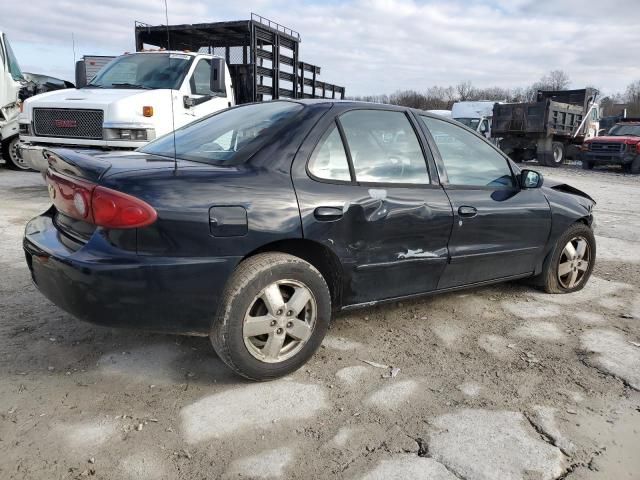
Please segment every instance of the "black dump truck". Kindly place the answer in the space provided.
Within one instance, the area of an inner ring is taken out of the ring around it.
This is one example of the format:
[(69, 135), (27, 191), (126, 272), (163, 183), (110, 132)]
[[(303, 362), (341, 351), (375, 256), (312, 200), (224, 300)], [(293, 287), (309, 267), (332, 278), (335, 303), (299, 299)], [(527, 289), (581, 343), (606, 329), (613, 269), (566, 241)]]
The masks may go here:
[(252, 13), (249, 20), (230, 21), (207, 23), (153, 26), (139, 22), (135, 23), (136, 52), (144, 51), (147, 46), (163, 49), (206, 53), (224, 58), (228, 66), (237, 104), (283, 98), (301, 99), (306, 98), (344, 98), (346, 88), (318, 80), (322, 68), (299, 60), (301, 38), (298, 32), (256, 14)]
[(493, 111), (492, 137), (498, 140), (500, 148), (516, 162), (526, 160), (537, 159), (540, 164), (550, 166), (560, 166), (568, 155), (577, 155), (578, 147), (585, 139), (597, 136), (598, 130), (599, 108), (596, 102), (598, 91), (592, 88), (575, 90), (553, 91), (538, 90), (537, 101), (529, 103), (495, 103)]

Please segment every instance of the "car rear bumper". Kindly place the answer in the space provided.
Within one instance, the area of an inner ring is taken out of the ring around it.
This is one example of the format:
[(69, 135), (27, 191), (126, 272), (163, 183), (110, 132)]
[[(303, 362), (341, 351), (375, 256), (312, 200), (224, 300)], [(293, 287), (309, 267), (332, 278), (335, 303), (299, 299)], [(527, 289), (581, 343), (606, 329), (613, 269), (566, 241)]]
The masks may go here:
[(615, 153), (584, 152), (583, 152), (580, 153), (580, 161), (586, 161), (593, 164), (612, 164), (623, 165), (632, 163), (636, 156), (636, 155), (625, 152)]
[(70, 243), (55, 226), (51, 215), (47, 213), (30, 221), (27, 225), (23, 242), (26, 259), (35, 285), (53, 303), (79, 319), (104, 326), (134, 328), (183, 334), (206, 335), (214, 318), (220, 297), (227, 279), (240, 260), (239, 257), (193, 258), (187, 257), (149, 257), (114, 249), (98, 230), (86, 244), (75, 250), (69, 247)]

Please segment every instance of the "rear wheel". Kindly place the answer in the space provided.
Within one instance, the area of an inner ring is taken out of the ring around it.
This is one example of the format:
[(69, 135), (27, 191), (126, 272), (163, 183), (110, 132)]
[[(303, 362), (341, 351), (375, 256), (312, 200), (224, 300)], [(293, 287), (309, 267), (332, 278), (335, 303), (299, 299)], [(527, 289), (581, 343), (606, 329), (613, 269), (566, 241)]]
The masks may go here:
[(28, 171), (32, 169), (19, 157), (18, 152), (19, 136), (15, 136), (2, 143), (2, 155), (6, 162), (7, 167), (14, 170)]
[(570, 293), (582, 289), (587, 282), (592, 272), (596, 256), (596, 245), (594, 236), (590, 227), (581, 223), (577, 223), (570, 226), (557, 241), (552, 253), (545, 263), (541, 274), (544, 290), (548, 293)]
[(282, 253), (263, 253), (250, 258), (241, 263), (228, 282), (210, 333), (210, 338), (214, 348), (222, 360), (239, 375), (252, 380), (270, 380), (293, 372), (306, 363), (319, 347), (327, 331), (331, 315), (331, 297), (325, 280), (317, 269), (303, 259)]
[(564, 163), (565, 157), (565, 145), (560, 142), (552, 142), (552, 148), (551, 155), (546, 156), (546, 164), (549, 166), (556, 167), (560, 166)]

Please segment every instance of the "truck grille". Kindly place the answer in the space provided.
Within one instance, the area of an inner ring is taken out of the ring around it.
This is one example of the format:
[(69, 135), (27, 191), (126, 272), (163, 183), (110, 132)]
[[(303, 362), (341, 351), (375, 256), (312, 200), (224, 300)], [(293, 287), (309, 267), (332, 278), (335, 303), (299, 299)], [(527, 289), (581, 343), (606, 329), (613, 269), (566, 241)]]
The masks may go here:
[(594, 142), (590, 144), (590, 151), (600, 153), (618, 153), (624, 150), (625, 145), (622, 143), (612, 143), (598, 142)]
[(77, 109), (47, 108), (34, 108), (34, 133), (38, 136), (92, 139), (103, 139), (103, 122), (104, 112), (101, 110)]

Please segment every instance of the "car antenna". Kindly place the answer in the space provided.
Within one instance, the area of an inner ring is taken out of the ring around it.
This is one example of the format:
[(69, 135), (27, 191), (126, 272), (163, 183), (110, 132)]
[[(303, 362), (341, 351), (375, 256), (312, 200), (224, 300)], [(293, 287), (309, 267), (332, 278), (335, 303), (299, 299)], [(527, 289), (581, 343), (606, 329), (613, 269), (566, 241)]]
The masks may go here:
[[(169, 89), (170, 97), (171, 112), (172, 128), (173, 145), (174, 161), (174, 174), (178, 173), (177, 172), (177, 150), (176, 145), (175, 122), (175, 117), (173, 99), (173, 89)], [(170, 53), (170, 34), (168, 16), (168, 11), (167, 0), (164, 0), (165, 12), (166, 27), (167, 37), (167, 49)], [(167, 58), (168, 60), (169, 70), (171, 66), (171, 54), (169, 53)]]

